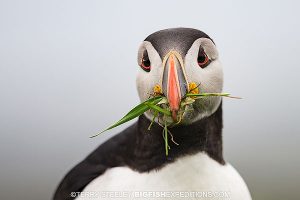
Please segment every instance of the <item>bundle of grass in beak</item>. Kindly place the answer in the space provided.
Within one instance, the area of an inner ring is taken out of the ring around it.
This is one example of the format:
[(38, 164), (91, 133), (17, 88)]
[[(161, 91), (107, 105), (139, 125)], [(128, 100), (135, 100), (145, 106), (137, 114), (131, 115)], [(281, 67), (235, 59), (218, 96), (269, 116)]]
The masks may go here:
[[(153, 112), (153, 117), (151, 122), (148, 128), (149, 131), (152, 125), (156, 118), (160, 115), (162, 116), (163, 122), (157, 122), (163, 129), (163, 136), (165, 143), (165, 150), (166, 156), (168, 156), (168, 152), (170, 148), (168, 144), (168, 134), (172, 134), (168, 131), (168, 126), (173, 125), (173, 124), (168, 123), (166, 119), (171, 116), (171, 113), (168, 104), (167, 98), (161, 94), (156, 94), (156, 96), (145, 101), (136, 106), (131, 110), (122, 118), (114, 124), (101, 132), (91, 137), (92, 138), (97, 136), (104, 132), (114, 128), (131, 120), (141, 115), (149, 110)], [(233, 97), (228, 93), (201, 93), (193, 92), (191, 89), (185, 96), (181, 102), (180, 107), (184, 109), (185, 106), (190, 105), (194, 103), (196, 99), (214, 96), (218, 96), (234, 98), (240, 98), (238, 97)], [(171, 135), (171, 139), (174, 143), (178, 145), (173, 139), (173, 136)], [(181, 119), (183, 114), (182, 111), (179, 118)], [(180, 123), (180, 119), (177, 123), (176, 124)]]

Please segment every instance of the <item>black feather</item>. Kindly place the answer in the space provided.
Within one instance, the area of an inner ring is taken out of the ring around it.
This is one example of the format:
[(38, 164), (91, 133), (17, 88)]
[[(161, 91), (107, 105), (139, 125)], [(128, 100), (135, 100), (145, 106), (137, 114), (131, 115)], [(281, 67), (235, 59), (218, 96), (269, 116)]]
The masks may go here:
[(183, 58), (191, 47), (195, 40), (199, 38), (207, 38), (213, 41), (207, 34), (199, 30), (190, 28), (172, 28), (170, 29), (166, 29), (155, 32), (148, 36), (145, 40), (150, 42), (156, 50), (162, 59), (163, 59), (166, 54), (170, 51), (170, 47), (171, 47), (179, 53), (180, 53)]
[(223, 159), (222, 150), (222, 103), (216, 112), (210, 116), (194, 123), (190, 125), (173, 127), (169, 129), (174, 137), (174, 140), (179, 144), (178, 146), (169, 141), (170, 148), (169, 156), (165, 156), (165, 151), (164, 140), (162, 136), (162, 127), (154, 123), (150, 131), (148, 129), (150, 122), (144, 115), (140, 116), (137, 122), (101, 145), (84, 160), (72, 169), (64, 178), (58, 187), (53, 200), (64, 200), (73, 199), (70, 195), (71, 192), (81, 192), (91, 181), (105, 172), (109, 168), (120, 166), (126, 166), (138, 172), (147, 172), (153, 170), (158, 170), (169, 163), (173, 162), (178, 158), (187, 155), (194, 154), (201, 151), (205, 152), (212, 158), (221, 164), (225, 163)]

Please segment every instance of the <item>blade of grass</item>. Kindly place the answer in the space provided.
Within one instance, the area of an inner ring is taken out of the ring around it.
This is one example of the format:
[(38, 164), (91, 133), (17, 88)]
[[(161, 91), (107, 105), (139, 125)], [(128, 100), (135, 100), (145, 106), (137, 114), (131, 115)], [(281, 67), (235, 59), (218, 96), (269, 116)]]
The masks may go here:
[(153, 124), (153, 121), (154, 123), (156, 116), (157, 118), (158, 112), (159, 111), (154, 111), (154, 114), (151, 122), (149, 126), (148, 125), (148, 130), (150, 130)]
[(229, 95), (231, 94), (227, 93), (207, 93), (193, 94), (189, 93), (185, 95), (188, 97), (203, 97), (216, 96), (220, 96), (232, 98), (241, 99), (240, 97), (234, 97)]
[(146, 103), (146, 105), (147, 105), (152, 109), (156, 111), (160, 112), (168, 116), (171, 116), (171, 112), (158, 106), (157, 106), (153, 103)]
[(155, 97), (150, 99), (138, 105), (127, 113), (126, 115), (117, 122), (111, 126), (99, 133), (90, 137), (91, 138), (95, 137), (106, 131), (116, 127), (133, 119), (139, 116), (145, 112), (150, 109), (149, 105), (156, 104), (160, 102), (162, 98), (163, 97)]
[(165, 147), (165, 151), (167, 157), (168, 155), (169, 146), (168, 143), (168, 131), (166, 122), (165, 121), (164, 129), (164, 133)]

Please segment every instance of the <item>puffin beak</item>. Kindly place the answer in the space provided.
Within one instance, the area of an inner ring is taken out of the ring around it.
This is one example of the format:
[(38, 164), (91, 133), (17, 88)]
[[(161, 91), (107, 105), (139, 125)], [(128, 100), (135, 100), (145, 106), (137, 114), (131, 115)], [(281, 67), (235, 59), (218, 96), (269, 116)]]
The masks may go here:
[(165, 57), (163, 63), (164, 70), (163, 72), (162, 87), (164, 95), (167, 97), (172, 115), (172, 117), (175, 122), (178, 121), (177, 116), (180, 106), (181, 99), (184, 97), (188, 90), (188, 86), (183, 65), (183, 60), (180, 55), (180, 54), (175, 51), (170, 51)]

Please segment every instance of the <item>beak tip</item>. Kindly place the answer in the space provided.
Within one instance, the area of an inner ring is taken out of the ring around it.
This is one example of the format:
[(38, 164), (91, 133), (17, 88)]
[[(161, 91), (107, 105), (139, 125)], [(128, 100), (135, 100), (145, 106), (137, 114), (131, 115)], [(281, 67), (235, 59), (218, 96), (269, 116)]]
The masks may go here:
[(177, 121), (177, 113), (174, 109), (172, 112), (172, 117), (174, 121)]

